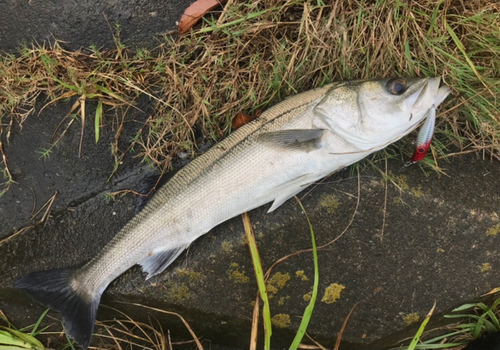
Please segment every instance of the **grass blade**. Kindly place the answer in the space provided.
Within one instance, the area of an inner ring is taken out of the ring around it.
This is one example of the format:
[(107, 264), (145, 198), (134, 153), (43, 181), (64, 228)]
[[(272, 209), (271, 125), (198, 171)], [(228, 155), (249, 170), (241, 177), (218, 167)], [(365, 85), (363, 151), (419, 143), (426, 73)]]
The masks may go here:
[(44, 349), (43, 344), (34, 337), (30, 335), (14, 329), (10, 328), (6, 328), (2, 327), (6, 330), (0, 330), (0, 350), (3, 346), (6, 349)]
[(313, 289), (310, 301), (304, 312), (301, 322), (290, 348), (294, 350), (298, 348), (306, 331), (313, 312), (314, 307), (317, 297), (319, 281), (319, 270), (318, 261), (317, 250), (314, 232), (312, 225), (302, 204), (296, 196), (296, 199), (306, 217), (310, 230), (312, 245), (313, 254), (314, 260), (314, 280)]
[(469, 66), (472, 70), (481, 83), (482, 83), (491, 94), (494, 98), (494, 94), (483, 80), (481, 76), (477, 70), (474, 64), (467, 54), (464, 47), (462, 43), (456, 34), (446, 21), (445, 25), (448, 32), (449, 33), (458, 49), (460, 50), (467, 62)]
[(414, 337), (408, 348), (408, 350), (414, 350), (417, 348), (417, 344), (424, 331), (426, 326), (430, 319), (435, 309), (436, 305), (436, 301), (435, 301), (432, 308), (431, 309), (422, 323)]
[(95, 118), (95, 139), (96, 143), (98, 143), (100, 134), (100, 126), (102, 118), (103, 110), (103, 105), (102, 101), (99, 101), (96, 109)]
[(38, 334), (37, 331), (37, 330), (40, 325), (42, 321), (45, 317), (49, 311), (51, 309), (46, 309), (39, 318), (33, 327), (32, 331), (30, 333), (31, 336), (34, 336)]
[(259, 292), (264, 304), (263, 308), (264, 330), (264, 350), (270, 350), (270, 341), (272, 333), (271, 319), (270, 312), (269, 301), (267, 296), (266, 287), (264, 279), (264, 275), (259, 254), (256, 243), (254, 234), (251, 225), (248, 213), (244, 213), (242, 216), (245, 232), (251, 255)]

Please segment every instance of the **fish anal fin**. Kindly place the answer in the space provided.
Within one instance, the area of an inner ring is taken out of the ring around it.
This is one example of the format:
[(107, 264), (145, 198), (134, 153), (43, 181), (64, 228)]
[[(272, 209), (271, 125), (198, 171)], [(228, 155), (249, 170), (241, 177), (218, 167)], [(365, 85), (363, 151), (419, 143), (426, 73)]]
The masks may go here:
[(146, 258), (139, 263), (144, 271), (148, 273), (147, 279), (148, 279), (160, 273), (168, 267), (188, 246), (179, 247), (167, 250), (159, 250)]
[(299, 188), (292, 190), (294, 191), (289, 191), (285, 193), (276, 198), (267, 213), (270, 213), (277, 209), (280, 206), (290, 198), (294, 196), (300, 192), (304, 189), (303, 187), (299, 187)]
[(269, 213), (273, 211), (283, 204), (285, 201), (299, 193), (312, 183), (322, 178), (324, 174), (309, 173), (300, 176), (281, 185), (265, 193), (264, 195), (274, 197), (274, 201), (268, 212)]
[(283, 130), (263, 133), (258, 136), (259, 141), (266, 142), (285, 148), (292, 149), (299, 149), (307, 151), (310, 151), (321, 147), (321, 140), (324, 130), (322, 129), (291, 129), (289, 130)]
[(74, 269), (59, 269), (31, 273), (22, 277), (15, 282), (15, 287), (24, 291), (37, 301), (59, 312), (62, 317), (65, 330), (69, 337), (79, 344), (83, 349), (87, 349), (91, 340), (95, 322), (97, 310), (100, 302), (100, 294), (93, 297), (83, 296), (74, 290), (71, 285)]

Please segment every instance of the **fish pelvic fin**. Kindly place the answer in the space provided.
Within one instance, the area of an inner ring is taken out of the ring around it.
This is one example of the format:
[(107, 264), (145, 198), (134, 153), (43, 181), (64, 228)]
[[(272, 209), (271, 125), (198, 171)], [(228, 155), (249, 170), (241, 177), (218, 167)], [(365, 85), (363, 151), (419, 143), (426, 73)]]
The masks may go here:
[(90, 343), (95, 323), (97, 310), (99, 305), (101, 296), (100, 294), (92, 299), (82, 295), (73, 289), (71, 283), (75, 269), (58, 269), (31, 273), (20, 278), (14, 284), (15, 288), (23, 290), (35, 300), (47, 306), (61, 314), (66, 333), (85, 350), (87, 349)]
[(188, 245), (184, 245), (182, 246), (166, 250), (159, 249), (150, 256), (144, 259), (139, 263), (144, 271), (148, 273), (147, 280), (154, 276), (162, 272), (188, 247)]

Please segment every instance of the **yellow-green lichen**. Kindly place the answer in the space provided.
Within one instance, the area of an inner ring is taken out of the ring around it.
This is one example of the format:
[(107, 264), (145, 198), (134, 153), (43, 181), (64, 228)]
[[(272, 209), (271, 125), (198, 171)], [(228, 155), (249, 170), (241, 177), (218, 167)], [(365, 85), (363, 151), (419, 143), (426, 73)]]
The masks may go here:
[(337, 199), (335, 195), (331, 194), (324, 194), (320, 197), (319, 204), (320, 206), (326, 209), (327, 213), (331, 214), (334, 213), (339, 206), (340, 204)]
[(278, 306), (283, 306), (285, 302), (285, 297), (280, 297), (282, 298), (279, 298), (277, 305), (278, 303)]
[(500, 234), (500, 224), (498, 224), (494, 226), (487, 230), (486, 234), (489, 236), (494, 236), (498, 235), (499, 232)]
[(286, 328), (291, 324), (291, 320), (289, 315), (287, 314), (276, 314), (276, 315), (272, 317), (271, 321), (273, 326), (274, 326), (278, 328)]
[(246, 275), (245, 271), (240, 271), (238, 267), (240, 266), (236, 263), (232, 263), (231, 262), (230, 267), (228, 274), (229, 274), (229, 279), (234, 282), (242, 284), (250, 282), (250, 278)]
[(412, 324), (417, 323), (420, 319), (420, 317), (418, 313), (413, 313), (407, 314), (401, 313), (404, 323), (406, 326), (410, 326)]
[(309, 301), (311, 300), (312, 296), (312, 291), (303, 295), (303, 300), (308, 302)]
[(411, 192), (415, 197), (420, 198), (423, 196), (423, 192), (422, 187), (420, 184), (417, 188), (413, 188), (412, 187)]
[(489, 263), (483, 263), (480, 268), (480, 270), (483, 274), (484, 273), (491, 270), (492, 268), (491, 264)]
[(327, 304), (335, 303), (340, 297), (341, 292), (346, 288), (344, 287), (346, 286), (335, 283), (333, 283), (325, 289), (325, 292), (323, 297), (321, 301)]
[(302, 281), (307, 281), (309, 280), (307, 276), (304, 274), (304, 270), (300, 270), (296, 271), (296, 277), (301, 278)]
[(398, 187), (402, 190), (408, 190), (409, 188), (409, 186), (407, 182), (407, 176), (405, 175), (400, 175), (395, 178), (395, 183), (396, 181), (397, 187)]
[(169, 289), (171, 297), (176, 300), (180, 301), (191, 298), (191, 294), (188, 286), (184, 284), (174, 284), (170, 286), (169, 285)]
[(266, 287), (267, 292), (273, 294), (277, 294), (279, 289), (283, 288), (290, 279), (291, 278), (289, 273), (284, 274), (280, 272), (276, 272), (268, 281)]
[(238, 239), (239, 244), (243, 246), (246, 245), (247, 245), (247, 238), (245, 234), (241, 234)]
[(402, 205), (407, 204), (403, 201), (402, 197), (398, 196), (395, 196), (393, 200), (394, 204), (404, 204)]
[(192, 269), (186, 268), (180, 268), (176, 270), (176, 273), (180, 276), (184, 276), (188, 277), (189, 280), (194, 282), (199, 281), (200, 281), (202, 276), (201, 273), (193, 271)]
[(222, 247), (223, 251), (227, 253), (231, 251), (233, 248), (233, 246), (231, 242), (229, 241), (223, 241), (221, 245), (222, 245)]

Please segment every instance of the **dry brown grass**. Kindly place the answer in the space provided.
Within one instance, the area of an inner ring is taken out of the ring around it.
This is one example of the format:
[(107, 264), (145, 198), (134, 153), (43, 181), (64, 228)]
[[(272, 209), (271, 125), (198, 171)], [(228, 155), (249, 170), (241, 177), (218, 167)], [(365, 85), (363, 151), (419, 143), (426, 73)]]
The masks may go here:
[[(148, 94), (156, 106), (153, 113), (132, 143), (145, 159), (164, 170), (178, 152), (194, 153), (196, 146), (196, 131), (214, 142), (231, 132), (231, 119), (239, 110), (250, 114), (295, 93), (336, 80), (378, 78), (394, 75), (409, 76), (442, 76), (454, 93), (442, 110), (446, 121), (439, 124), (439, 132), (443, 135), (436, 144), (435, 157), (443, 156), (448, 143), (453, 142), (473, 150), (487, 150), (489, 155), (499, 158), (500, 113), (496, 96), (499, 92), (500, 51), (499, 6), (496, 1), (417, 1), (407, 5), (402, 2), (347, 0), (324, 5), (321, 0), (300, 1), (256, 0), (250, 4), (245, 1), (230, 1), (223, 17), (207, 19), (204, 26), (176, 39), (165, 37), (165, 42), (153, 51), (139, 50), (133, 53), (121, 43), (116, 33), (116, 50), (102, 51), (92, 48), (87, 52), (68, 52), (58, 44), (22, 49), (17, 57), (7, 56), (0, 57), (0, 112), (3, 134), (8, 138), (12, 123), (25, 123), (34, 110), (35, 101), (45, 95), (47, 104), (77, 96), (72, 112), (85, 122), (85, 104), (101, 101), (104, 107), (103, 117), (108, 118), (112, 113), (124, 114), (139, 94)], [(112, 147), (117, 165), (130, 148), (119, 150), (117, 141)], [(3, 158), (3, 166), (6, 170), (7, 160)]]

